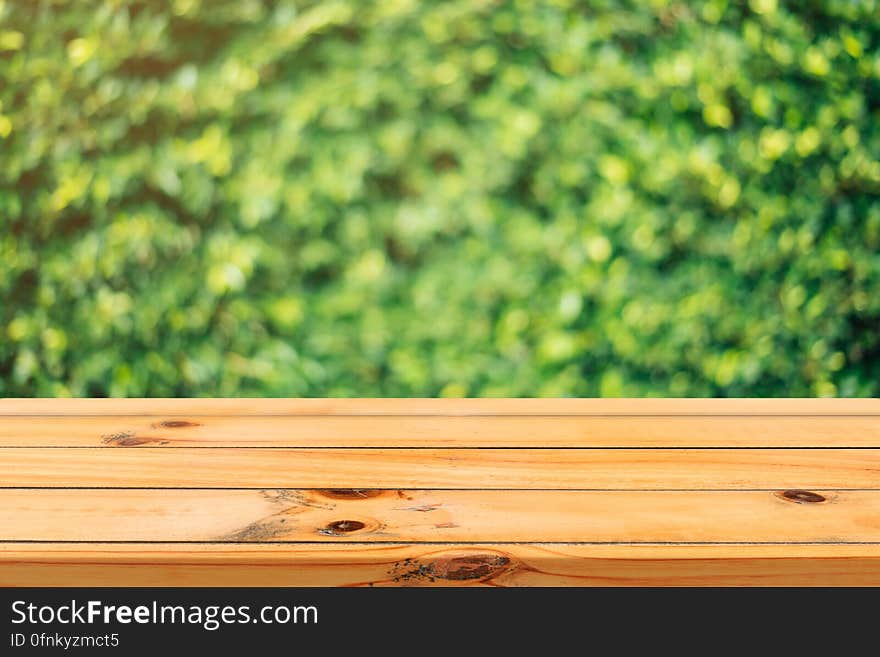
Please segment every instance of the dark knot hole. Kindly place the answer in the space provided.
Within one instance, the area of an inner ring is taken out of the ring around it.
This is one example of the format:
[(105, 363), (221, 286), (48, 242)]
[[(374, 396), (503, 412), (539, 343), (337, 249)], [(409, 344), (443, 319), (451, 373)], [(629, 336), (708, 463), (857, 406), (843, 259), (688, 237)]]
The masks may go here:
[(782, 492), (780, 496), (787, 500), (798, 503), (818, 503), (825, 502), (826, 498), (822, 495), (811, 491), (796, 489), (790, 489)]
[(360, 530), (364, 528), (365, 524), (362, 522), (354, 520), (340, 520), (338, 521), (332, 522), (327, 525), (326, 530), (333, 533), (346, 533)]

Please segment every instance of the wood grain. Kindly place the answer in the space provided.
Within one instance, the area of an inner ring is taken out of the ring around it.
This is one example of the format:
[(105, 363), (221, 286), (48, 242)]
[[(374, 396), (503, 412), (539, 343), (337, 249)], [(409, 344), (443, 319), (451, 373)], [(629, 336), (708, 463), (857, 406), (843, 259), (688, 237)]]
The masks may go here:
[(729, 416), (597, 416), (587, 415), (523, 416), (297, 416), (124, 415), (118, 416), (57, 416), (38, 418), (23, 416), (0, 417), (0, 446), (38, 447), (350, 447), (355, 442), (360, 447), (632, 447), (880, 447), (880, 416), (773, 416), (753, 415)]
[(0, 490), (0, 541), (47, 541), (342, 542), (464, 542), (767, 543), (880, 543), (880, 491), (812, 491), (788, 498), (782, 491), (653, 491), (463, 491), (359, 490), (326, 491), (278, 489), (256, 491), (156, 490)]
[(640, 400), (166, 399), (40, 400), (0, 399), (0, 585), (179, 586), (319, 586), (742, 585), (880, 585), (880, 400)]
[(880, 586), (880, 545), (542, 545), (505, 544), (467, 545), (393, 544), (311, 544), (289, 545), (267, 544), (0, 544), (0, 586), (533, 586)]
[(311, 399), (224, 399), (220, 398), (204, 399), (161, 398), (145, 399), (46, 399), (0, 398), (0, 415), (26, 415), (44, 417), (56, 415), (211, 415), (215, 416), (236, 415), (403, 415), (456, 416), (467, 415), (490, 416), (551, 415), (663, 415), (794, 415), (811, 416), (880, 415), (880, 399), (809, 399), (787, 398), (763, 399), (443, 399), (360, 398), (356, 399), (315, 398)]
[(710, 449), (695, 450), (509, 449), (251, 449), (247, 448), (102, 449), (0, 448), (0, 487), (307, 488), (352, 488), (705, 489), (855, 488), (874, 488), (880, 486), (880, 450)]

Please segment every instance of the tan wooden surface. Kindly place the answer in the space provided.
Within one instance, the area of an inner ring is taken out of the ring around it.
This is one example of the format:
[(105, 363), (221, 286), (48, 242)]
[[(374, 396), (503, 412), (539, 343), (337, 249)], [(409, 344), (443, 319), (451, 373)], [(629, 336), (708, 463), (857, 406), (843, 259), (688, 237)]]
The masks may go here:
[(254, 544), (182, 544), (14, 543), (0, 544), (3, 584), (13, 586), (117, 586), (121, 583), (133, 586), (661, 586), (880, 586), (879, 545), (696, 545), (472, 544), (440, 545), (421, 542), (398, 544)]
[(319, 542), (413, 542), (553, 542), (572, 543), (643, 542), (828, 543), (873, 541), (880, 532), (880, 491), (817, 491), (826, 501), (805, 504), (773, 491), (570, 491), (446, 490), (361, 490), (351, 494), (334, 491), (280, 489), (266, 490), (119, 490), (108, 496), (107, 490), (10, 490), (0, 490), (1, 523), (8, 541), (62, 541)]
[(249, 416), (245, 415), (89, 416), (43, 416), (37, 424), (32, 416), (9, 416), (0, 427), (0, 446), (73, 447), (350, 447), (354, 435), (360, 447), (535, 447), (713, 447), (880, 447), (880, 416), (864, 415), (838, 416), (791, 416), (746, 415), (694, 416), (642, 415), (638, 416), (542, 415), (429, 416), (425, 415), (373, 416)]
[(876, 400), (252, 400), (22, 400), (0, 399), (0, 585), (432, 585), (880, 585), (880, 402)]
[(105, 449), (9, 448), (2, 452), (1, 487), (31, 487), (272, 488), (339, 488), (642, 489), (873, 488), (880, 472), (880, 450), (874, 449), (385, 449), (253, 449), (249, 448)]
[(785, 415), (811, 416), (880, 415), (880, 399), (803, 399), (795, 398), (763, 399), (408, 399), (381, 398), (343, 399), (332, 398), (312, 399), (220, 399), (200, 398), (188, 399), (168, 398), (146, 399), (76, 399), (0, 398), (0, 416), (27, 415), (42, 417), (61, 415), (111, 416), (116, 415), (206, 415), (215, 416), (238, 415), (259, 416), (263, 415), (286, 416), (291, 415), (354, 416), (421, 415), (435, 416), (584, 415), (597, 416), (618, 415), (630, 417), (646, 415), (679, 416), (702, 415), (706, 416), (755, 414), (772, 416)]

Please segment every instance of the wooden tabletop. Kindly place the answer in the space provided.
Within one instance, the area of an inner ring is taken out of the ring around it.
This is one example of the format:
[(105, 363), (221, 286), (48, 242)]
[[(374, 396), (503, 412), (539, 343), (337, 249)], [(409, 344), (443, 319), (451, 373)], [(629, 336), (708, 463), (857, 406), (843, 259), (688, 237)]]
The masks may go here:
[(236, 399), (66, 400), (0, 399), (0, 585), (11, 586), (578, 585), (880, 585), (880, 400), (660, 400)]

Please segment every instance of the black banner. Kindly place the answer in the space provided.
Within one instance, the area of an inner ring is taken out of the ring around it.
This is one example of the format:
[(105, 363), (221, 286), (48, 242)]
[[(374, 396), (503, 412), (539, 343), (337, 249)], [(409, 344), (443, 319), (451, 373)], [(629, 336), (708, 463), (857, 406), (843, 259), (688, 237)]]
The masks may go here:
[(220, 654), (253, 654), (257, 648), (271, 654), (293, 654), (304, 649), (330, 655), (379, 651), (383, 654), (410, 654), (427, 649), (464, 649), (521, 650), (529, 644), (549, 651), (577, 649), (588, 654), (611, 641), (616, 655), (633, 650), (699, 646), (707, 633), (714, 637), (711, 648), (750, 645), (751, 637), (760, 638), (762, 647), (775, 636), (790, 647), (793, 640), (813, 643), (832, 634), (838, 648), (859, 643), (859, 631), (873, 638), (878, 596), (876, 590), (764, 589), (408, 589), (224, 588), (182, 589), (56, 588), (52, 589), (0, 589), (4, 633), (0, 642), (0, 655), (51, 654), (156, 655), (158, 650), (174, 655), (185, 648)]

